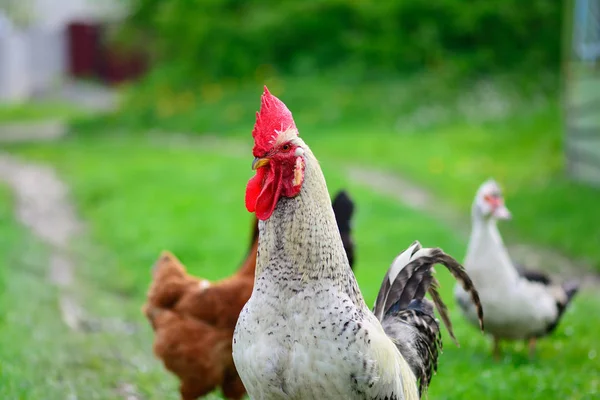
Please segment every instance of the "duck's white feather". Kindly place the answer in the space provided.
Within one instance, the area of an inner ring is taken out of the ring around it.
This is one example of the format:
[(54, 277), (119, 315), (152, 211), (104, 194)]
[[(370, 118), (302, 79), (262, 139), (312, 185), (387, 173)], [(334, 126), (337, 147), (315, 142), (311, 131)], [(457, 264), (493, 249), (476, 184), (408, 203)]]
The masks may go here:
[[(521, 276), (513, 264), (499, 232), (495, 218), (483, 216), (479, 209), (481, 193), (490, 188), (499, 192), (494, 181), (487, 181), (479, 190), (473, 206), (473, 225), (464, 265), (479, 292), (484, 311), (484, 321), (487, 332), (498, 338), (515, 339), (524, 339), (543, 334), (547, 329), (559, 316), (558, 304), (564, 295), (559, 286), (550, 286), (528, 280)], [(458, 284), (455, 288), (455, 295), (468, 320), (475, 324), (477, 320), (475, 309), (471, 303), (467, 294)]]
[[(467, 254), (464, 265), (480, 294), (480, 298), (485, 312), (484, 317), (486, 331), (497, 337), (512, 339), (524, 339), (543, 332), (558, 316), (557, 300), (548, 286), (526, 280), (520, 276), (514, 267), (503, 244), (495, 223), (489, 222), (474, 225)], [(454, 290), (460, 305), (467, 305), (464, 309), (466, 316), (474, 324), (478, 323), (474, 307), (470, 303), (469, 296), (458, 284)]]

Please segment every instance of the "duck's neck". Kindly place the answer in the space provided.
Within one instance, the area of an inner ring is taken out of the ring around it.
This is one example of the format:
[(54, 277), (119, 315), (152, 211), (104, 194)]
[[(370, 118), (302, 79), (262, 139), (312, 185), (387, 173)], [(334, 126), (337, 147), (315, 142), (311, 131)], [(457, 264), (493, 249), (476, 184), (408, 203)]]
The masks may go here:
[(350, 268), (336, 222), (325, 180), (318, 162), (310, 150), (305, 148), (305, 164), (304, 179), (300, 194), (292, 198), (283, 197), (279, 199), (276, 209), (268, 220), (259, 222), (260, 233), (256, 271), (256, 283), (260, 279), (267, 279), (282, 286), (295, 285), (293, 291), (304, 286), (327, 281), (334, 286), (347, 293), (356, 304), (365, 304), (358, 288), (355, 278)]
[(472, 229), (467, 250), (465, 261), (465, 266), (469, 272), (478, 275), (485, 275), (488, 280), (503, 279), (501, 280), (511, 279), (516, 277), (516, 272), (513, 266), (497, 226), (497, 221), (493, 218), (485, 218), (480, 215), (474, 214), (472, 220)]
[(497, 221), (493, 219), (484, 219), (475, 217), (472, 221), (472, 228), (467, 253), (467, 257), (477, 249), (481, 243), (484, 243), (489, 249), (502, 250), (504, 249), (504, 244), (497, 226)]

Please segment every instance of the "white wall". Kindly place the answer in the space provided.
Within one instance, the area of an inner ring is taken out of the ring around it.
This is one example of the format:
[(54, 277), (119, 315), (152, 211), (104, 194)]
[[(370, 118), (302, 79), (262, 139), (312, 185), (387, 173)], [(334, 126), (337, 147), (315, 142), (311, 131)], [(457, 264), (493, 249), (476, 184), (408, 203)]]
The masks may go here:
[(112, 19), (124, 14), (126, 0), (28, 0), (33, 2), (34, 18), (37, 24), (45, 27), (54, 28), (62, 27), (73, 19)]
[(67, 30), (63, 27), (33, 27), (27, 31), (27, 35), (29, 50), (29, 72), (31, 83), (31, 89), (32, 93), (37, 93), (45, 91), (58, 82), (67, 74), (68, 66)]
[(23, 101), (29, 96), (31, 87), (28, 70), (29, 60), (29, 55), (26, 35), (13, 28), (0, 12), (0, 101)]
[(17, 102), (25, 100), (35, 93), (46, 90), (66, 76), (68, 59), (67, 34), (67, 24), (75, 20), (110, 20), (124, 15), (126, 0), (15, 0), (26, 2), (31, 24), (27, 27), (12, 27), (0, 10), (0, 102)]

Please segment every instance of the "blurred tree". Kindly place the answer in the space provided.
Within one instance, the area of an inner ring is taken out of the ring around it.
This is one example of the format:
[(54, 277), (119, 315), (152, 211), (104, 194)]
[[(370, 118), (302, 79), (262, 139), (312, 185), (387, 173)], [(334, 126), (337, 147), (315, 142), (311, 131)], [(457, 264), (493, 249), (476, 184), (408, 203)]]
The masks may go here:
[(0, 12), (2, 12), (10, 19), (11, 23), (18, 27), (25, 27), (29, 25), (33, 22), (34, 18), (32, 11), (33, 7), (32, 0), (0, 0)]
[(453, 67), (468, 73), (485, 73), (500, 70), (558, 68), (560, 56), (561, 3), (550, 0), (505, 0), (501, 2), (486, 0), (439, 0), (434, 2), (427, 0), (316, 0), (294, 1), (259, 0), (132, 0), (133, 13), (127, 24), (131, 31), (143, 31), (152, 35), (152, 48), (158, 63), (176, 65), (180, 70), (214, 78), (253, 76), (260, 66), (269, 65), (277, 71), (287, 73), (304, 73), (340, 67), (364, 73), (375, 71), (410, 71), (424, 68)]

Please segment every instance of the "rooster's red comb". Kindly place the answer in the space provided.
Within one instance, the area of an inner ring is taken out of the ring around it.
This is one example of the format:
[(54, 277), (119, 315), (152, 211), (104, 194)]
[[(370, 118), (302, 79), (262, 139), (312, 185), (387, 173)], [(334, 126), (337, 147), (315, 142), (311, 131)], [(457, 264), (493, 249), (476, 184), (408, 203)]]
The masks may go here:
[(291, 129), (297, 130), (293, 119), (292, 114), (283, 102), (269, 92), (265, 85), (263, 94), (261, 97), (261, 106), (260, 111), (256, 113), (256, 121), (252, 133), (255, 143), (253, 149), (253, 153), (255, 157), (262, 157), (271, 149), (279, 133)]

